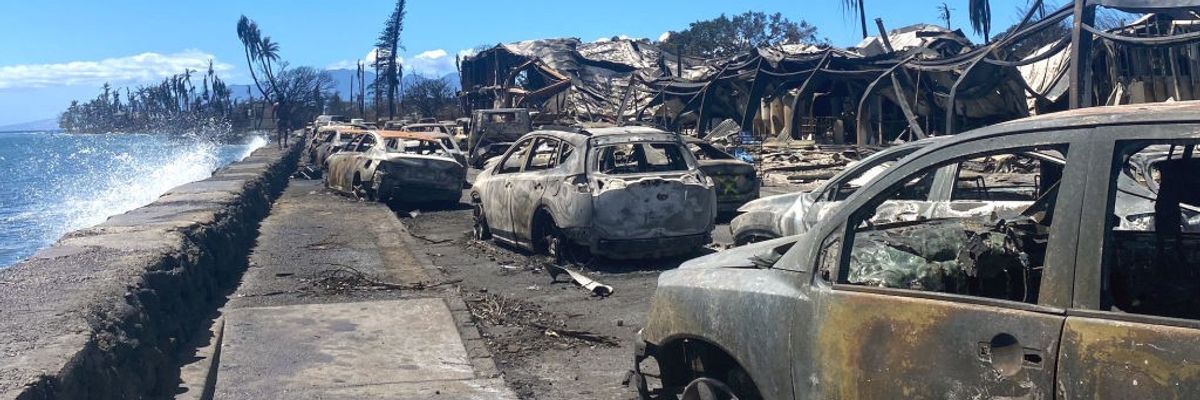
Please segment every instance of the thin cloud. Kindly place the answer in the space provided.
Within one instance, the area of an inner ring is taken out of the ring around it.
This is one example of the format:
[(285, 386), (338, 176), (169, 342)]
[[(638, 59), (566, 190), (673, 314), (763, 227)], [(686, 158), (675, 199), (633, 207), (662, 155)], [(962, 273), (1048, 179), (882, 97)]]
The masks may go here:
[(118, 84), (153, 81), (176, 74), (181, 73), (186, 69), (202, 71), (207, 70), (209, 61), (213, 60), (213, 69), (219, 73), (227, 72), (233, 69), (231, 65), (215, 61), (216, 57), (198, 50), (189, 50), (168, 55), (150, 52), (125, 57), (111, 58), (95, 61), (76, 61), (54, 64), (32, 64), (0, 66), (0, 89), (35, 88), (109, 83)]
[[(410, 73), (432, 78), (438, 78), (456, 72), (455, 56), (444, 49), (434, 49), (419, 53), (411, 58), (401, 56), (395, 57), (403, 65), (405, 74)], [(342, 60), (327, 65), (326, 70), (347, 69), (355, 69), (359, 60)], [(361, 60), (370, 70), (377, 57), (377, 51), (373, 48)], [(471, 49), (463, 49), (454, 54), (460, 57), (472, 56), (476, 52)]]

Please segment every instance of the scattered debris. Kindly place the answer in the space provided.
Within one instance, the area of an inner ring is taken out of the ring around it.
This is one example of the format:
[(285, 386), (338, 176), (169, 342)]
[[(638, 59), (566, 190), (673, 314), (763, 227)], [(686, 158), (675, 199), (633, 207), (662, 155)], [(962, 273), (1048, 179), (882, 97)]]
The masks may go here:
[(353, 267), (343, 265), (336, 268), (328, 269), (318, 272), (313, 279), (302, 279), (309, 287), (338, 293), (352, 291), (387, 290), (409, 290), (416, 291), (441, 286), (459, 283), (462, 280), (456, 280), (430, 283), (420, 282), (409, 284), (402, 284), (383, 281), (375, 278)]
[[(551, 338), (568, 341), (567, 345), (585, 343), (589, 345), (600, 345), (610, 347), (620, 346), (616, 338), (586, 331), (566, 328), (564, 319), (543, 311), (538, 305), (491, 294), (463, 296), (469, 311), (475, 320), (497, 326), (511, 326), (529, 329), (528, 334), (535, 334), (540, 337)], [(511, 345), (503, 348), (513, 353), (528, 350), (530, 346)]]
[(578, 285), (588, 290), (598, 297), (605, 297), (609, 296), (614, 292), (611, 286), (605, 285), (586, 276), (581, 273), (565, 267), (546, 263), (545, 268), (554, 282), (558, 282), (558, 276), (565, 274), (569, 275), (572, 281)]

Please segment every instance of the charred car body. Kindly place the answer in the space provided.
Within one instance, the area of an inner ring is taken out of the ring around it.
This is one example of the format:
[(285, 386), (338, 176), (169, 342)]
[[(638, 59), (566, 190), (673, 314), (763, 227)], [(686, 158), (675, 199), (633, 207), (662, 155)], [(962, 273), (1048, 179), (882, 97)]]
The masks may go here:
[(317, 133), (310, 145), (308, 151), (308, 160), (310, 165), (324, 167), (329, 156), (339, 151), (350, 142), (353, 138), (366, 132), (363, 130), (355, 127), (344, 125), (331, 125), (317, 128)]
[(536, 251), (562, 255), (574, 248), (610, 258), (660, 257), (687, 254), (710, 242), (716, 206), (711, 179), (704, 175), (678, 135), (650, 128), (629, 127), (571, 131), (563, 130), (537, 131), (524, 136), (504, 155), (491, 161), (476, 179), (471, 194), (476, 216), (476, 235), (482, 239), (494, 237), (501, 241)]
[(446, 148), (439, 136), (429, 133), (394, 131), (371, 131), (359, 135), (340, 151), (330, 156), (327, 162), (326, 184), (329, 188), (361, 197), (369, 200), (415, 202), (458, 202), (466, 175), (466, 167), (457, 160), (451, 150)]
[[(1092, 108), (1004, 123), (934, 143), (901, 160), (864, 186), (804, 234), (766, 241), (696, 259), (661, 275), (646, 327), (639, 334), (632, 382), (646, 398), (654, 391), (707, 393), (744, 399), (841, 398), (1186, 398), (1200, 391), (1200, 239), (1199, 186), (1200, 102)], [(952, 211), (972, 206), (983, 193), (971, 164), (1025, 154), (1060, 154), (1060, 161), (1049, 158), (982, 176), (994, 182), (1022, 175), (1035, 177), (1035, 186), (990, 191), (1000, 201), (1026, 202), (1025, 206), (989, 214), (954, 215)], [(961, 170), (949, 199), (934, 206), (947, 210), (942, 217), (876, 220), (886, 209), (931, 199), (939, 186), (923, 184), (945, 167)], [(1121, 203), (1137, 204), (1154, 215), (1120, 214)], [(1137, 201), (1121, 181), (1145, 187)], [(1155, 171), (1149, 175), (1136, 172), (1146, 164)]]
[(471, 167), (481, 168), (487, 160), (498, 155), (505, 153), (516, 140), (532, 130), (532, 121), (528, 110), (520, 107), (510, 109), (497, 109), (477, 110), (473, 111), (467, 142), (468, 158)]
[(689, 149), (697, 159), (700, 169), (713, 180), (718, 204), (718, 212), (732, 212), (748, 202), (759, 197), (760, 183), (754, 166), (738, 159), (708, 142), (698, 138), (689, 136), (684, 139)]
[(816, 223), (834, 207), (852, 194), (869, 180), (888, 168), (898, 160), (942, 138), (932, 138), (907, 143), (882, 150), (850, 166), (830, 179), (813, 191), (782, 194), (766, 197), (746, 203), (737, 210), (739, 214), (730, 222), (735, 244), (740, 245), (800, 234)]

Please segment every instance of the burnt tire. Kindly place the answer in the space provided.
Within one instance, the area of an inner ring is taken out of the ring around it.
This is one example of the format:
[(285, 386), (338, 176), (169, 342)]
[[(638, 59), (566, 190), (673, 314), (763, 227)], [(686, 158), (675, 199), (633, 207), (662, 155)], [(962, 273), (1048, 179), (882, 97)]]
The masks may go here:
[(382, 188), (382, 176), (377, 173), (372, 175), (371, 183), (365, 185), (364, 191), (365, 189), (364, 197), (369, 201), (386, 201), (387, 199), (380, 196), (380, 188)]

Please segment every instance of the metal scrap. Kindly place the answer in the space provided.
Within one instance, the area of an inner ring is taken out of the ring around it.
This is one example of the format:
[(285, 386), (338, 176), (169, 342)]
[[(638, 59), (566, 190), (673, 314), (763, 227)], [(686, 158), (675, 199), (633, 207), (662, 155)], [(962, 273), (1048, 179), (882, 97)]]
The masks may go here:
[(611, 286), (605, 285), (588, 277), (582, 273), (566, 267), (546, 263), (545, 268), (552, 278), (553, 282), (558, 282), (558, 277), (563, 274), (567, 274), (574, 283), (588, 290), (598, 297), (606, 297), (612, 294), (614, 290)]

